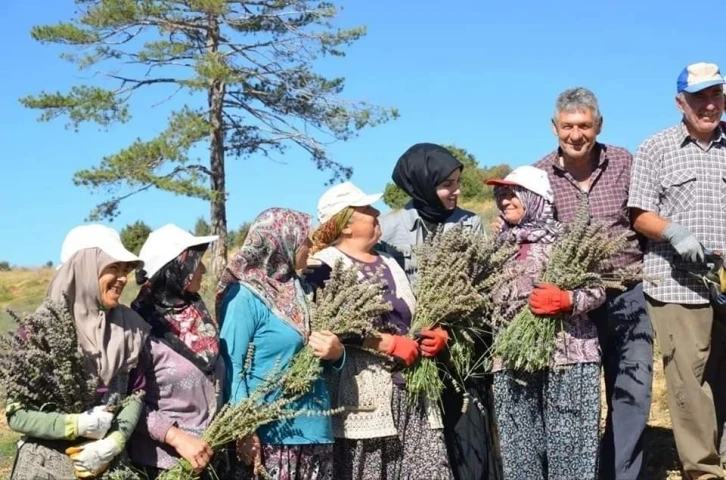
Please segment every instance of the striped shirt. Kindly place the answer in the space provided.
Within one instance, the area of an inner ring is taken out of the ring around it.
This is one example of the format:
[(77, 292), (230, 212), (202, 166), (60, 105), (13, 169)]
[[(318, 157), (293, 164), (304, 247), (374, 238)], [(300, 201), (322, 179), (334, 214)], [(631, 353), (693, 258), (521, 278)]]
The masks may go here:
[[(655, 213), (667, 220), (685, 226), (708, 249), (724, 249), (726, 245), (726, 136), (723, 129), (726, 125), (722, 123), (717, 132), (717, 138), (704, 148), (689, 135), (684, 123), (680, 123), (656, 134), (645, 140), (638, 149), (634, 161), (628, 206)], [(708, 304), (708, 292), (704, 285), (678, 268), (684, 265), (669, 242), (648, 240), (644, 264), (645, 281), (644, 290), (647, 295), (659, 302), (685, 304)]]

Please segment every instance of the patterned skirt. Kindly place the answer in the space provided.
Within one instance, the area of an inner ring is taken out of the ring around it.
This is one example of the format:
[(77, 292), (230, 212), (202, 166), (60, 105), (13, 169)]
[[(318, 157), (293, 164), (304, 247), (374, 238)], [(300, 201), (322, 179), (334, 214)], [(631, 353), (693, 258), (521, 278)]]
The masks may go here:
[(595, 480), (597, 475), (599, 439), (600, 401), (600, 367), (598, 363), (574, 364), (560, 369), (528, 373), (513, 371), (502, 371), (494, 373), (494, 392), (496, 416), (500, 435), (502, 461), (505, 479), (522, 479), (533, 480), (562, 479)]
[(434, 430), (429, 427), (427, 415), (422, 407), (409, 405), (405, 390), (393, 387), (392, 412), (398, 433), (397, 436), (359, 440), (337, 439), (335, 445), (335, 480), (422, 480), (448, 480), (453, 478), (448, 459), (443, 430)]
[(70, 457), (66, 455), (59, 449), (49, 447), (31, 440), (26, 440), (19, 448), (17, 452), (14, 466), (10, 478), (12, 480), (75, 480), (75, 470)]
[[(310, 444), (308, 445), (262, 445), (262, 461), (267, 475), (273, 480), (333, 480), (333, 444)], [(222, 478), (226, 480), (251, 480), (256, 478), (251, 467), (242, 464), (237, 460), (232, 472), (228, 475)]]
[[(28, 439), (22, 443), (17, 452), (12, 472), (10, 476), (10, 480), (76, 480), (75, 469), (71, 459), (64, 452), (69, 443), (65, 441), (42, 441), (34, 439)], [(123, 478), (137, 478), (124, 476), (121, 473), (133, 473), (128, 457), (124, 452), (115, 458), (107, 470), (96, 478), (100, 480)]]

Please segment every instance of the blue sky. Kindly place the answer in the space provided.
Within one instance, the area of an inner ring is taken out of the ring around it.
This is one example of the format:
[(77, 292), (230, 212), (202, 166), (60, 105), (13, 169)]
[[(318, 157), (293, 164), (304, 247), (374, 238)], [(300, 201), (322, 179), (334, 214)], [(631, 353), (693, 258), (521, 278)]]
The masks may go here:
[[(686, 64), (705, 60), (726, 65), (722, 28), (723, 3), (710, 0), (691, 13), (672, 0), (612, 0), (608, 2), (523, 1), (507, 3), (476, 0), (450, 0), (444, 3), (427, 0), (369, 0), (344, 2), (340, 26), (367, 25), (369, 34), (350, 49), (347, 57), (323, 62), (324, 73), (347, 76), (346, 98), (399, 107), (401, 119), (363, 132), (353, 141), (335, 144), (331, 149), (336, 159), (354, 167), (353, 181), (366, 191), (382, 191), (397, 158), (411, 144), (423, 141), (457, 144), (473, 153), (483, 165), (506, 163), (516, 166), (534, 162), (556, 146), (549, 122), (556, 95), (565, 88), (584, 85), (597, 93), (606, 122), (600, 140), (634, 149), (645, 137), (679, 120), (673, 100), (676, 78)], [(29, 36), (30, 26), (70, 19), (75, 5), (69, 0), (47, 0), (40, 2), (0, 1), (0, 37), (5, 45), (0, 90), (0, 136), (2, 168), (0, 258), (12, 264), (30, 266), (57, 260), (65, 232), (83, 220), (93, 206), (105, 196), (71, 184), (74, 171), (89, 167), (137, 138), (149, 138), (163, 128), (168, 109), (154, 106), (161, 98), (152, 91), (136, 98), (133, 121), (104, 131), (93, 125), (83, 126), (78, 133), (65, 128), (63, 119), (40, 124), (37, 112), (22, 108), (17, 98), (43, 90), (62, 91), (83, 79), (73, 67), (58, 58), (59, 49), (34, 42)], [(228, 160), (228, 222), (232, 229), (270, 206), (292, 207), (312, 213), (328, 175), (317, 171), (303, 152), (292, 149), (274, 162), (264, 159)], [(122, 214), (112, 225), (119, 228), (140, 218), (154, 229), (170, 221), (189, 229), (200, 215), (209, 216), (207, 203), (157, 192), (140, 195), (123, 203)], [(691, 15), (702, 18), (699, 23), (688, 19)], [(715, 22), (708, 23), (709, 10)]]

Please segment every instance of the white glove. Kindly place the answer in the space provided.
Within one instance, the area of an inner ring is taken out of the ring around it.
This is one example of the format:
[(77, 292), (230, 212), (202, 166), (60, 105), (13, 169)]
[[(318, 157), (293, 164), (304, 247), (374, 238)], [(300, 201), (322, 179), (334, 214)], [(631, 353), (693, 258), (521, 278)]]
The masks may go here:
[(107, 406), (97, 406), (79, 415), (77, 419), (77, 427), (78, 437), (83, 437), (93, 439), (103, 439), (110, 428), (115, 415), (105, 410)]
[(79, 446), (67, 449), (66, 453), (70, 456), (77, 474), (81, 478), (87, 474), (97, 475), (105, 471), (108, 466), (115, 457), (122, 452), (125, 443), (122, 435), (118, 432), (114, 432), (106, 438), (87, 443)]

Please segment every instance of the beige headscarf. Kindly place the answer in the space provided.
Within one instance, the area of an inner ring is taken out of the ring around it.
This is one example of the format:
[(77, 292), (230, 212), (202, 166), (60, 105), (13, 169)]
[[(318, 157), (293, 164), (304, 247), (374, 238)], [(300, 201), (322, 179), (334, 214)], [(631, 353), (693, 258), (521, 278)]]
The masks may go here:
[(137, 313), (125, 306), (119, 306), (107, 311), (102, 307), (99, 280), (101, 272), (108, 266), (117, 261), (98, 248), (87, 248), (77, 252), (61, 266), (49, 285), (46, 296), (54, 301), (66, 303), (75, 321), (79, 346), (89, 359), (89, 367), (94, 369), (104, 386), (108, 386), (119, 371), (132, 369), (136, 364), (147, 334), (149, 327)]

